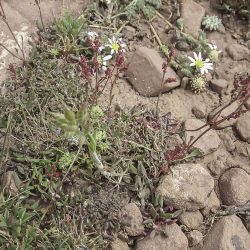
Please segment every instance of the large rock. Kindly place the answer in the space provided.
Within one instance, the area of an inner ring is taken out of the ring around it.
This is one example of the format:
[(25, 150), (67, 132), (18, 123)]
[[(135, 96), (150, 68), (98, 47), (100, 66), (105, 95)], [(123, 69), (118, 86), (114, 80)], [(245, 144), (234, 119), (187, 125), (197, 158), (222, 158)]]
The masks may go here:
[(212, 191), (212, 192), (209, 197), (207, 203), (206, 207), (201, 210), (201, 211), (204, 216), (208, 215), (210, 211), (212, 212), (216, 212), (220, 207), (220, 201), (217, 196), (215, 192), (216, 191)]
[(121, 218), (124, 222), (125, 220), (127, 225), (128, 223), (129, 225), (125, 227), (125, 229), (129, 236), (137, 236), (143, 233), (144, 229), (143, 222), (143, 218), (139, 208), (138, 207), (135, 203), (129, 203), (122, 209), (121, 214)]
[(223, 204), (228, 205), (243, 205), (249, 201), (250, 201), (250, 194), (249, 190), (250, 184), (250, 175), (248, 174), (243, 170), (239, 168), (231, 168), (223, 174), (219, 180), (219, 186), (220, 196), (223, 203)]
[(217, 177), (221, 175), (227, 168), (229, 168), (228, 164), (226, 162), (224, 157), (225, 157), (227, 156), (223, 154), (221, 157), (221, 155), (217, 156), (217, 158), (210, 162), (209, 162), (207, 166), (210, 171), (211, 172), (213, 176), (217, 176)]
[[(195, 141), (194, 147), (195, 147), (201, 150), (204, 154), (208, 154), (216, 150), (219, 146), (221, 141), (219, 137), (216, 132), (212, 129), (205, 134), (196, 142)], [(205, 124), (204, 122), (197, 119), (187, 119), (185, 123), (185, 129), (188, 130), (193, 130), (199, 128)], [(207, 126), (202, 129), (198, 131), (187, 131), (186, 134), (186, 139), (188, 143), (192, 137), (196, 138), (208, 128), (208, 126)]]
[(224, 146), (228, 152), (231, 152), (235, 150), (235, 145), (233, 139), (228, 134), (224, 133), (225, 134), (220, 134), (220, 137), (224, 145)]
[(194, 1), (192, 0), (182, 0), (181, 3), (181, 15), (184, 21), (184, 31), (197, 38), (199, 34), (199, 31), (201, 26), (202, 20), (205, 14), (205, 9), (200, 5)]
[(125, 26), (122, 31), (123, 35), (123, 36), (129, 40), (133, 40), (133, 39), (136, 34), (136, 29), (134, 27), (130, 26)]
[[(226, 117), (236, 110), (239, 106), (239, 103), (237, 102), (235, 102), (228, 107), (223, 110), (220, 114), (216, 120), (217, 121), (219, 121), (225, 117)], [(224, 121), (219, 124), (218, 124), (217, 128), (220, 129), (227, 127), (232, 126), (237, 122), (237, 119), (233, 118)], [(222, 108), (220, 105), (219, 107), (212, 111), (208, 116), (208, 120), (211, 120), (214, 115)], [(225, 105), (224, 103), (223, 106)]]
[(203, 236), (201, 232), (197, 230), (194, 230), (192, 231), (187, 235), (189, 243), (189, 246), (192, 246), (190, 247), (198, 245), (203, 239)]
[(200, 227), (202, 225), (203, 221), (203, 217), (200, 211), (198, 209), (197, 211), (185, 212), (182, 213), (179, 218), (180, 222), (186, 226), (191, 229), (196, 229)]
[(192, 112), (195, 116), (196, 118), (201, 119), (205, 118), (206, 116), (207, 108), (205, 103), (201, 103), (198, 105), (193, 106), (192, 111)]
[(246, 141), (246, 142), (250, 143), (250, 112), (247, 112), (247, 113), (240, 117), (237, 122), (236, 125), (236, 129), (242, 140)]
[(131, 58), (129, 67), (126, 74), (127, 74), (128, 80), (135, 89), (137, 91), (144, 96), (157, 96), (161, 91), (166, 92), (170, 90), (179, 86), (180, 84), (180, 80), (174, 70), (170, 66), (167, 70), (166, 74), (165, 79), (170, 78), (174, 78), (177, 80), (174, 82), (168, 83), (164, 85), (162, 91), (161, 89), (163, 73), (162, 66), (165, 61), (161, 57), (158, 52), (152, 49), (145, 47), (139, 47), (136, 51)]
[(242, 45), (238, 44), (230, 44), (226, 49), (229, 55), (233, 60), (238, 61), (246, 59), (246, 60), (250, 60), (250, 50), (246, 47)]
[(222, 218), (215, 224), (204, 240), (203, 250), (210, 250), (214, 249), (227, 250), (245, 250), (250, 249), (250, 236), (248, 232), (239, 218), (235, 215), (231, 215)]
[(111, 245), (111, 250), (128, 250), (130, 249), (127, 243), (117, 238)]
[(208, 198), (213, 189), (214, 185), (214, 181), (208, 171), (199, 164), (181, 164), (172, 168), (172, 171), (167, 175), (162, 178), (160, 183), (156, 191), (156, 195), (162, 196), (167, 203), (172, 204), (175, 208), (179, 209), (183, 209), (189, 211), (195, 211), (202, 208), (206, 206)]
[(227, 88), (228, 84), (228, 82), (224, 79), (213, 79), (212, 81), (211, 79), (210, 85), (211, 89), (215, 92), (219, 94), (222, 94), (225, 89)]
[(246, 102), (245, 105), (246, 109), (249, 110), (250, 110), (250, 97), (249, 97)]
[(164, 234), (159, 232), (153, 237), (148, 236), (141, 240), (137, 242), (137, 245), (136, 250), (167, 250), (171, 249), (176, 250), (186, 250), (188, 247), (188, 241), (185, 235), (177, 224), (173, 224), (171, 225), (167, 225), (163, 228)]

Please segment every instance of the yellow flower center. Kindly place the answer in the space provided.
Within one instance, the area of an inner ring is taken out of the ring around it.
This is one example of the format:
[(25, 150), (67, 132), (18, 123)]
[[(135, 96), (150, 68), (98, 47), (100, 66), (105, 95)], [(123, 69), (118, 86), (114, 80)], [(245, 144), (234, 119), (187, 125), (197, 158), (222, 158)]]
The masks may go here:
[(119, 51), (120, 45), (116, 42), (114, 42), (114, 44), (113, 42), (111, 46), (113, 50), (117, 53)]
[(204, 62), (201, 60), (197, 60), (195, 63), (196, 68), (198, 68), (199, 69), (204, 67)]

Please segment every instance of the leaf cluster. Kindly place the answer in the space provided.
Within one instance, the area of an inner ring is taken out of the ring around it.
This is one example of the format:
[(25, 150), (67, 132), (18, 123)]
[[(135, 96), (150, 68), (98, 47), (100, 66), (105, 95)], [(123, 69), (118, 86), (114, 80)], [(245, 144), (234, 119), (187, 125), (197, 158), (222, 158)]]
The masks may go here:
[(162, 4), (161, 0), (133, 0), (126, 6), (125, 10), (129, 18), (130, 17), (131, 17), (138, 13), (142, 12), (147, 19), (149, 19), (153, 17), (155, 13), (155, 10), (160, 8)]

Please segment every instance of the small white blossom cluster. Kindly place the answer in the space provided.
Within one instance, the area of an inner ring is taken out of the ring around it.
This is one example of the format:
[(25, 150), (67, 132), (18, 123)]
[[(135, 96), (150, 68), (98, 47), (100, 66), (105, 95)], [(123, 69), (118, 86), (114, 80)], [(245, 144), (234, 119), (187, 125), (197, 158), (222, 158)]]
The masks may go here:
[[(102, 69), (106, 72), (107, 68), (108, 61), (112, 59), (114, 55), (119, 53), (120, 52), (126, 52), (125, 48), (126, 46), (127, 45), (123, 42), (122, 38), (117, 38), (114, 36), (110, 39), (109, 37), (108, 39), (108, 43), (103, 46), (100, 46), (99, 51), (100, 53), (104, 51), (106, 49), (108, 49), (109, 53), (106, 55), (102, 55), (98, 57), (98, 60), (101, 65), (102, 65)], [(98, 33), (92, 31), (87, 33), (88, 38), (93, 41), (98, 37)]]

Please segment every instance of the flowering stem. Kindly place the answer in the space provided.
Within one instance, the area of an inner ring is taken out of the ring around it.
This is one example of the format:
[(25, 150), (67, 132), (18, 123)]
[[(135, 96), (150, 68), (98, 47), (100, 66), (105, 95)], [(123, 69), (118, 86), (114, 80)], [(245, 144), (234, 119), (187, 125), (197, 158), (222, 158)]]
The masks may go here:
[(42, 13), (40, 5), (40, 0), (35, 0), (36, 5), (38, 6), (40, 18), (43, 30), (45, 30), (45, 25), (44, 25)]
[[(5, 15), (2, 19), (4, 23), (5, 23), (8, 28), (8, 29), (10, 32), (13, 38), (16, 43), (22, 54), (22, 59), (20, 59), (24, 62), (26, 61), (25, 56), (24, 49), (23, 49), (15, 36), (15, 35), (12, 30), (6, 18), (6, 17)], [(3, 9), (2, 4), (1, 5), (1, 9)], [(12, 53), (11, 53), (12, 55), (14, 54)], [(17, 55), (16, 57), (18, 58)]]
[(1, 43), (0, 42), (0, 46), (1, 46), (14, 57), (22, 61), (23, 61), (23, 58), (20, 57), (11, 51), (4, 45)]
[[(109, 108), (111, 108), (111, 106), (113, 98), (113, 88), (117, 81), (119, 74), (119, 70), (120, 69), (116, 68), (116, 72), (115, 76), (113, 80), (111, 80), (111, 86), (109, 96)], [(115, 65), (114, 68), (115, 70)]]
[(156, 116), (159, 117), (159, 102), (160, 98), (162, 95), (164, 83), (165, 75), (166, 75), (166, 71), (164, 71), (163, 74), (161, 84), (160, 91), (157, 98), (156, 109)]
[(196, 129), (189, 130), (185, 130), (185, 131), (192, 132), (198, 131), (202, 129), (208, 125), (213, 125), (215, 123), (214, 119), (216, 120), (223, 111), (224, 110), (228, 107), (232, 105), (235, 101), (236, 102), (240, 94), (235, 98), (236, 99), (231, 100), (228, 104), (224, 106), (215, 113), (210, 119), (207, 123), (200, 127)]
[[(216, 127), (220, 124), (226, 120), (227, 120), (239, 111), (241, 108), (246, 102), (250, 96), (250, 94), (248, 94), (244, 99), (240, 105), (232, 112), (228, 115), (229, 116), (224, 117), (218, 121), (213, 121), (211, 124), (211, 121), (207, 123), (201, 127), (200, 127), (196, 130), (185, 130), (188, 131), (197, 131), (207, 126), (209, 127), (193, 140), (188, 146), (186, 150), (187, 151), (203, 136), (210, 130), (214, 127)], [(225, 108), (229, 106), (229, 105), (226, 105), (218, 112), (213, 116), (213, 118), (217, 116), (216, 115), (220, 114)], [(236, 99), (232, 102), (230, 102), (230, 105), (234, 102), (238, 99)], [(212, 125), (213, 126), (210, 126), (208, 125)]]

